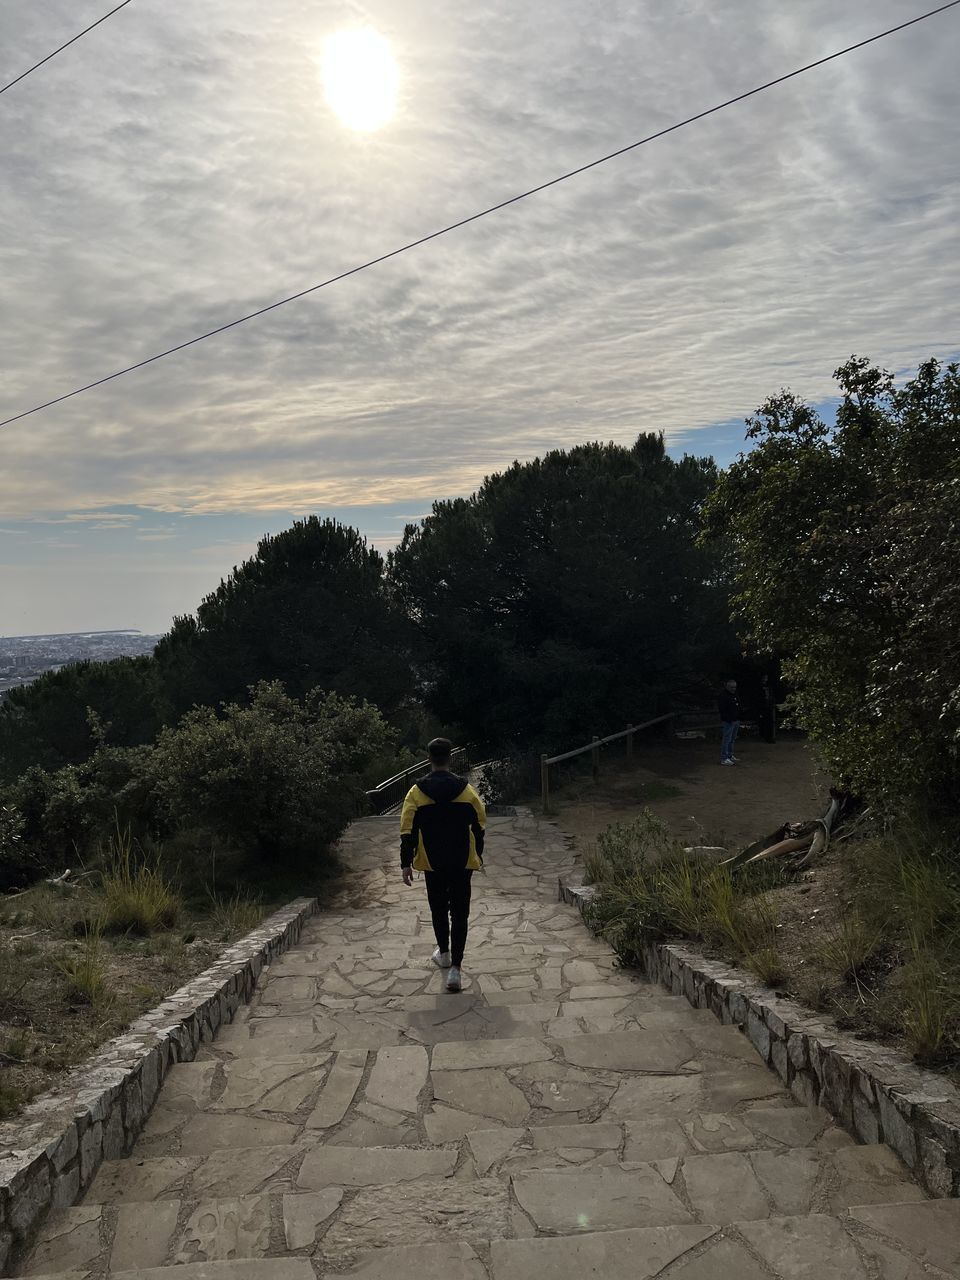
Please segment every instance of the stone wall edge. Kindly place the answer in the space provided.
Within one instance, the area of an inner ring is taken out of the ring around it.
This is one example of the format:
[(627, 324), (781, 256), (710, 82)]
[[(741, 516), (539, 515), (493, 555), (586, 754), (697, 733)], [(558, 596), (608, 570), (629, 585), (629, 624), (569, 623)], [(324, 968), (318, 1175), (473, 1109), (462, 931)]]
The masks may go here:
[[(896, 1153), (931, 1196), (943, 1198), (960, 1196), (960, 1092), (944, 1077), (922, 1069), (904, 1055), (875, 1042), (855, 1039), (827, 1018), (764, 987), (749, 973), (709, 959), (687, 941), (647, 945), (641, 958), (645, 974), (698, 1008), (709, 1009), (724, 1023), (738, 1026), (802, 1106), (820, 1106), (829, 1112), (861, 1143), (884, 1143)], [(578, 908), (589, 926), (589, 907), (596, 893), (592, 887), (560, 878), (559, 900)]]
[(170, 1065), (193, 1059), (201, 1046), (249, 1000), (262, 968), (298, 940), (305, 920), (319, 910), (317, 898), (300, 898), (287, 903), (241, 939), (227, 947), (210, 967), (147, 1012), (66, 1076), (56, 1089), (34, 1099), (17, 1118), (0, 1125), (0, 1276), (29, 1245), (49, 1211), (75, 1204), (89, 1187), (102, 1161), (129, 1151), (146, 1122)]

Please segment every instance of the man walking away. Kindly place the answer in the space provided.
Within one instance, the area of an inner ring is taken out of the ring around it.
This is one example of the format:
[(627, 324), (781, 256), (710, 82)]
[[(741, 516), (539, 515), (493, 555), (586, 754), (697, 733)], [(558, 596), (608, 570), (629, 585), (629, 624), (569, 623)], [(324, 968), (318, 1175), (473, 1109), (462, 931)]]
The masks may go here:
[(437, 946), (432, 958), (437, 966), (448, 969), (447, 990), (456, 992), (462, 989), (461, 968), (467, 936), (473, 871), (482, 868), (486, 815), (482, 800), (467, 780), (449, 771), (452, 746), (447, 738), (436, 738), (428, 744), (431, 772), (408, 791), (401, 812), (401, 862), (403, 882), (411, 886), (414, 870), (423, 871)]
[(731, 679), (727, 681), (718, 698), (718, 705), (722, 727), (721, 748), (721, 765), (735, 765), (738, 759), (733, 755), (733, 749), (739, 728), (741, 712), (739, 700), (737, 696), (737, 682)]

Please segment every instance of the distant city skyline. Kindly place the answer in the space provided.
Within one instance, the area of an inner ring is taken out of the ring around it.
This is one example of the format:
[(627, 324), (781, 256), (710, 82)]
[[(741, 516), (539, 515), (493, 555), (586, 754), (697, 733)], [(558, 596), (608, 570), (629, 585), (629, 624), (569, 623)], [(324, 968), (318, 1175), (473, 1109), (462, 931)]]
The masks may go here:
[[(833, 369), (856, 352), (906, 377), (926, 357), (956, 358), (960, 322), (955, 121), (960, 116), (959, 9), (920, 24), (442, 239), (148, 368), (4, 429), (0, 442), (0, 631), (12, 634), (131, 627), (162, 633), (253, 551), (259, 538), (310, 512), (347, 520), (384, 551), (438, 498), (465, 494), (503, 466), (595, 438), (629, 444), (640, 431), (664, 431), (669, 448), (730, 460), (743, 445), (743, 417), (784, 384), (814, 403), (830, 403)], [(0, 138), (4, 368), (2, 418), (363, 261), (919, 12), (915, 0), (768, 6), (623, 0), (437, 5), (434, 0), (273, 0), (267, 23), (257, 0), (169, 1), (162, 6), (134, 3), (3, 96)], [(48, 0), (3, 11), (0, 80), (4, 83), (103, 12), (102, 0)]]

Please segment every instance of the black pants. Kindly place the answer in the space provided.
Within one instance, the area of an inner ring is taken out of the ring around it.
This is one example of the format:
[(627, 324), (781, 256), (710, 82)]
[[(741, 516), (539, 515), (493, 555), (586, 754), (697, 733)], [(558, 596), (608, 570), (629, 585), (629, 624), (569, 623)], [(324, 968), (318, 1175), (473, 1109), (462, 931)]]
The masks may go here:
[(465, 870), (448, 875), (435, 872), (425, 872), (426, 888), (437, 944), (441, 952), (451, 951), (452, 965), (458, 966), (462, 963), (467, 936), (471, 896), (472, 871)]

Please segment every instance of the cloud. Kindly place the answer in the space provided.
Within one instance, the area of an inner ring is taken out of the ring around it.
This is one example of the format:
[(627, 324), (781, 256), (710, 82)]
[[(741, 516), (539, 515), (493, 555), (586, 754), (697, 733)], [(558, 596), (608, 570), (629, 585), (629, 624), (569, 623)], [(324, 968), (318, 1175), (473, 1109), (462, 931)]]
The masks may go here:
[[(897, 369), (955, 350), (960, 282), (954, 246), (959, 188), (953, 134), (960, 103), (954, 56), (956, 13), (934, 19), (370, 271), (5, 430), (0, 509), (6, 516), (77, 509), (98, 529), (136, 521), (109, 508), (136, 504), (171, 513), (288, 510), (409, 502), (413, 508), (467, 490), (510, 461), (590, 438), (627, 440), (653, 429), (693, 451), (704, 427), (736, 421), (784, 383), (816, 401), (832, 394), (831, 370), (855, 350)], [(433, 6), (274, 0), (268, 24), (256, 0), (212, 0), (200, 8), (181, 3), (133, 8), (6, 96), (2, 147), (5, 306), (0, 333), (5, 359), (4, 416), (326, 277), (904, 17), (902, 0), (842, 8), (823, 0), (765, 10), (738, 0), (726, 5), (570, 1)], [(402, 72), (402, 113), (377, 134), (351, 135), (330, 116), (317, 83), (314, 58), (328, 31), (366, 21), (392, 39)], [(8, 15), (3, 61), (11, 64), (77, 24), (75, 3), (54, 0)]]

